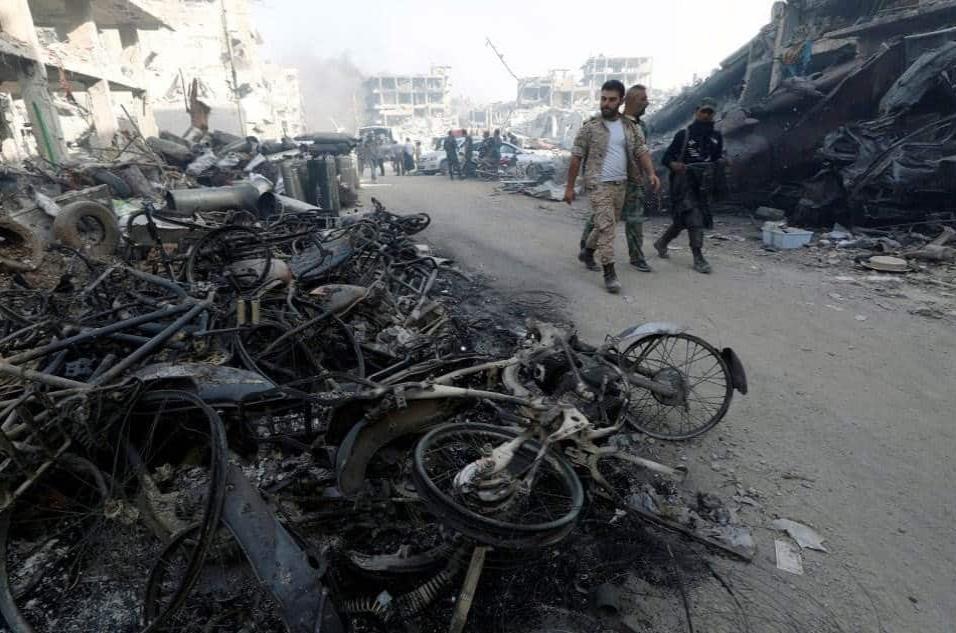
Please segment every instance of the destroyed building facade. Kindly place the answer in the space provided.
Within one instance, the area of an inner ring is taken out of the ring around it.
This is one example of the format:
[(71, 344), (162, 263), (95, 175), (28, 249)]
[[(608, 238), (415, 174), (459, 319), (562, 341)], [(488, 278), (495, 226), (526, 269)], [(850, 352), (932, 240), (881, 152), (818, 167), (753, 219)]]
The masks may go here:
[(0, 7), (0, 90), (6, 107), (0, 110), (1, 129), (8, 130), (3, 136), (3, 155), (6, 160), (16, 160), (38, 152), (55, 163), (65, 155), (67, 141), (88, 128), (94, 129), (92, 144), (108, 145), (119, 128), (118, 118), (123, 115), (123, 106), (146, 135), (156, 133), (142, 68), (142, 35), (168, 26), (164, 20), (143, 3), (132, 0), (117, 1), (89, 0), (5, 0)]
[(69, 143), (80, 143), (95, 147), (109, 147), (118, 131), (137, 129), (145, 136), (157, 135), (159, 128), (184, 131), (190, 126), (188, 86), (196, 79), (197, 98), (209, 108), (210, 125), (235, 134), (277, 138), (304, 133), (302, 102), (296, 71), (263, 63), (260, 52), (261, 41), (254, 28), (248, 0), (226, 0), (217, 3), (180, 0), (152, 4), (139, 0), (11, 0), (0, 7), (0, 133), (5, 161), (15, 161), (38, 153), (55, 163), (65, 157)]
[(589, 89), (595, 98), (599, 96), (601, 87), (606, 81), (615, 80), (621, 81), (627, 87), (637, 84), (641, 84), (650, 87), (653, 70), (653, 57), (606, 57), (602, 54), (588, 59), (581, 68), (583, 85)]
[(450, 111), (450, 82), (447, 67), (437, 66), (431, 68), (429, 74), (407, 75), (377, 75), (369, 77), (363, 82), (366, 125), (376, 124), (390, 126), (397, 126), (408, 123), (415, 118), (444, 118)]
[(301, 134), (304, 130), (302, 98), (296, 71), (266, 63), (261, 52), (262, 40), (256, 29), (250, 0), (223, 0), (219, 2), (196, 2), (189, 0), (173, 0), (162, 4), (162, 13), (170, 28), (149, 33), (143, 40), (149, 55), (145, 62), (148, 87), (155, 100), (154, 110), (159, 127), (181, 133), (190, 126), (190, 118), (184, 107), (191, 82), (197, 80), (198, 98), (210, 108), (209, 127), (240, 135), (252, 135), (262, 138), (274, 139)]

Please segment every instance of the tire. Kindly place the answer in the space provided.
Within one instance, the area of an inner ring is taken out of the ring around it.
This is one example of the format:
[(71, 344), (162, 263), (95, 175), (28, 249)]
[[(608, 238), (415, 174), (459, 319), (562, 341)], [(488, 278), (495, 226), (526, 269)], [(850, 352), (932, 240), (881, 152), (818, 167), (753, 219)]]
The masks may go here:
[(439, 165), (439, 168), (436, 174), (447, 174), (448, 168), (448, 164), (447, 160), (442, 160)]
[(129, 199), (133, 194), (132, 189), (123, 178), (103, 169), (97, 169), (92, 172), (91, 176), (94, 181), (100, 184), (104, 184), (108, 186), (112, 192), (114, 197), (122, 199)]
[[(628, 423), (636, 429), (654, 438), (665, 440), (684, 440), (699, 436), (716, 426), (727, 413), (733, 395), (734, 385), (733, 377), (720, 351), (696, 336), (683, 333), (679, 334), (657, 334), (640, 339), (627, 348), (621, 356), (621, 368), (628, 373), (640, 368), (641, 375), (669, 383), (682, 393), (679, 398), (668, 398), (634, 385), (626, 416)], [(698, 375), (698, 356), (705, 368), (703, 375)]]
[(116, 215), (107, 207), (94, 201), (77, 201), (62, 208), (53, 223), (53, 234), (56, 240), (67, 246), (83, 251), (97, 258), (109, 257), (114, 253), (120, 242), (120, 231)]
[(10, 218), (0, 218), (0, 270), (5, 269), (18, 272), (34, 271), (40, 264), (43, 254), (40, 242), (31, 230), (26, 226)]
[[(559, 542), (573, 529), (584, 503), (583, 486), (567, 460), (555, 453), (547, 452), (539, 466), (533, 489), (527, 497), (533, 500), (523, 507), (528, 509), (521, 518), (533, 513), (535, 504), (545, 511), (527, 521), (518, 522), (507, 520), (506, 515), (514, 508), (507, 508), (496, 517), (490, 512), (478, 512), (449, 494), (450, 479), (442, 479), (441, 464), (451, 462), (453, 470), (482, 456), (479, 446), (500, 445), (517, 438), (517, 432), (496, 426), (476, 424), (449, 424), (434, 429), (421, 439), (415, 449), (413, 463), (413, 480), (420, 496), (428, 509), (452, 528), (480, 542), (493, 546), (511, 549), (546, 546)], [(520, 469), (532, 462), (540, 449), (539, 443), (528, 441), (519, 447), (511, 466)], [(544, 487), (548, 489), (546, 499), (559, 499), (554, 513), (541, 502)]]

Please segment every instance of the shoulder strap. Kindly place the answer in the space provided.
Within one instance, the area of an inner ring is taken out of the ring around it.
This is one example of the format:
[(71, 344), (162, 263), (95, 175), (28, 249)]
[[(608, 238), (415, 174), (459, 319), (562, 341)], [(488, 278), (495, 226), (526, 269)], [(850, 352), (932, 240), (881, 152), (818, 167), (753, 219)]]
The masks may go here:
[(680, 155), (678, 160), (682, 162), (684, 161), (684, 157), (688, 146), (690, 134), (690, 125), (684, 130), (685, 134), (683, 144)]

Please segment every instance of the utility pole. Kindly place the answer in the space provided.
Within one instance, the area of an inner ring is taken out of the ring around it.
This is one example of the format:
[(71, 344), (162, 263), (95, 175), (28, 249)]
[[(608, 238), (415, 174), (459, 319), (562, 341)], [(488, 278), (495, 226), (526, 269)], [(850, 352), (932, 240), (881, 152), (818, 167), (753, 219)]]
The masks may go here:
[(501, 54), (490, 39), (491, 38), (486, 36), (486, 45), (491, 48), (496, 55), (498, 57), (502, 64), (512, 77), (520, 84), (521, 80), (513, 71), (509, 66), (505, 60), (503, 54)]
[[(515, 102), (515, 107), (520, 106), (521, 102), (521, 94), (523, 89), (524, 81), (518, 77), (506, 62), (503, 54), (499, 52), (490, 38), (486, 36), (486, 46), (490, 47), (508, 72), (517, 82), (517, 94)], [(508, 114), (505, 120), (506, 125), (509, 122), (514, 110), (514, 107)]]
[(232, 91), (237, 111), (241, 136), (246, 136), (246, 129), (239, 92), (239, 86), (237, 72), (234, 57), (234, 53), (228, 27), (226, 1), (220, 0), (223, 35), (226, 44), (232, 79)]

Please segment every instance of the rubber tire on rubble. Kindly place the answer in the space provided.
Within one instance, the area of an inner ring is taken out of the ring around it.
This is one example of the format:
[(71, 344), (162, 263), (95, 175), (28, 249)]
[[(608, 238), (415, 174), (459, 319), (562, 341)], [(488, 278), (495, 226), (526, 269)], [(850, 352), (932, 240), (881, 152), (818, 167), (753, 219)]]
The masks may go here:
[(4, 250), (0, 248), (0, 270), (5, 269), (22, 272), (35, 270), (39, 264), (43, 254), (40, 242), (31, 230), (26, 226), (10, 218), (0, 218), (0, 232), (7, 234), (7, 241), (11, 237), (18, 239), (26, 249), (30, 251), (30, 264), (4, 257)]
[(113, 197), (123, 199), (130, 198), (133, 194), (132, 189), (123, 178), (109, 171), (102, 169), (97, 169), (90, 174), (93, 180), (98, 183), (107, 185), (113, 193)]
[[(565, 514), (547, 523), (535, 524), (519, 524), (506, 522), (483, 515), (463, 506), (436, 486), (428, 474), (426, 456), (436, 443), (450, 436), (466, 434), (473, 434), (492, 438), (496, 442), (506, 443), (518, 436), (516, 432), (502, 427), (480, 424), (460, 424), (455, 423), (441, 426), (432, 430), (421, 439), (416, 446), (413, 458), (413, 480), (419, 494), (426, 506), (447, 525), (457, 531), (482, 543), (498, 547), (513, 549), (548, 546), (558, 542), (567, 536), (574, 527), (584, 504), (584, 495), (582, 483), (568, 461), (556, 453), (547, 451), (543, 466), (550, 469), (562, 482), (570, 499), (570, 507)], [(540, 444), (528, 440), (519, 448), (519, 453), (532, 459), (540, 449)]]
[[(65, 245), (87, 253), (98, 258), (111, 256), (119, 245), (121, 235), (119, 226), (115, 214), (107, 207), (99, 203), (91, 201), (78, 201), (64, 206), (56, 217), (53, 224), (53, 234), (56, 240)], [(103, 227), (104, 236), (100, 242), (90, 245), (85, 242), (80, 232), (79, 223), (85, 218), (91, 218)]]

